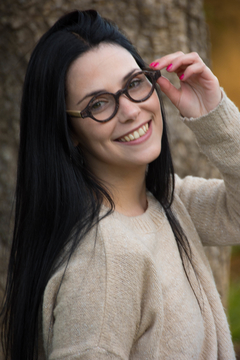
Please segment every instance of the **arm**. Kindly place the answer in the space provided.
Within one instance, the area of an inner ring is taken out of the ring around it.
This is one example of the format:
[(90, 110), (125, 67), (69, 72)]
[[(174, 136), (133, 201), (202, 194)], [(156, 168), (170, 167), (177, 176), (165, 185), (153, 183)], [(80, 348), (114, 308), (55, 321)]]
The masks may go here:
[(240, 243), (240, 140), (240, 115), (238, 110), (232, 102), (223, 93), (223, 98), (218, 107), (207, 115), (197, 119), (183, 119), (187, 126), (191, 128), (195, 134), (199, 145), (202, 151), (207, 155), (209, 159), (220, 171), (224, 180), (208, 180), (191, 177), (187, 177), (184, 179), (177, 178), (176, 185), (176, 194), (178, 194), (188, 211), (204, 245), (235, 245)]
[(158, 79), (161, 88), (179, 110), (185, 123), (195, 134), (200, 148), (216, 166), (220, 171), (224, 180), (208, 180), (190, 177), (181, 180), (177, 177), (176, 188), (176, 193), (185, 205), (204, 244), (213, 245), (236, 244), (240, 242), (240, 142), (240, 118), (239, 111), (220, 89), (218, 80), (195, 53), (185, 55), (181, 52), (169, 55), (158, 60), (158, 64), (155, 68), (168, 66), (168, 71), (175, 72), (181, 78), (180, 88), (176, 89), (166, 78)]

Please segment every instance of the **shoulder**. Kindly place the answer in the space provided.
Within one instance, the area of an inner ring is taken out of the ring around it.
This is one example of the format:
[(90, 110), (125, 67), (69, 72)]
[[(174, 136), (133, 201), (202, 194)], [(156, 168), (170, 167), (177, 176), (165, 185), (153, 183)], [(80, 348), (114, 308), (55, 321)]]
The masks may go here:
[[(57, 348), (76, 349), (80, 351), (97, 346), (110, 347), (112, 339), (114, 338), (114, 348), (126, 344), (126, 352), (130, 349), (134, 338), (140, 326), (141, 318), (145, 312), (158, 313), (153, 308), (152, 304), (154, 296), (146, 299), (143, 307), (142, 298), (155, 289), (154, 293), (159, 302), (160, 297), (157, 293), (153, 283), (156, 279), (154, 266), (149, 255), (143, 255), (143, 249), (135, 240), (133, 234), (128, 236), (128, 232), (114, 216), (109, 215), (87, 234), (75, 252), (68, 265), (58, 270), (50, 280), (45, 290), (43, 306), (43, 331), (45, 342), (45, 350), (48, 346), (48, 339)], [(149, 327), (153, 317), (148, 315), (144, 326)]]

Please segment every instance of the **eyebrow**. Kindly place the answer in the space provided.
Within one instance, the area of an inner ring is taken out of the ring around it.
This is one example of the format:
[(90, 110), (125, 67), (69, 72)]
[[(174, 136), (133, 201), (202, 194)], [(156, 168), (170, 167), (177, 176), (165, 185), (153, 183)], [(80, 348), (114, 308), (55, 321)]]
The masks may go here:
[[(99, 94), (100, 93), (107, 91), (104, 89), (99, 89), (101, 90), (97, 90), (87, 94), (79, 101), (78, 101), (76, 105), (78, 105), (84, 100), (89, 97), (93, 97)], [(141, 71), (141, 69), (139, 68), (131, 70), (128, 74), (124, 76), (124, 77), (122, 81), (122, 82), (126, 82), (131, 75), (136, 71), (138, 70)]]

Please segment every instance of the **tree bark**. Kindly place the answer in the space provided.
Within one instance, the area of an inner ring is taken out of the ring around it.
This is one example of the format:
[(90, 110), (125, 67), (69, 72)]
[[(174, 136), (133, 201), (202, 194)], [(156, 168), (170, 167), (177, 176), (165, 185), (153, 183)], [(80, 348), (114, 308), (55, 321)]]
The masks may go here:
[[(16, 170), (19, 124), (19, 114), (21, 89), (28, 60), (31, 52), (39, 37), (63, 14), (74, 9), (84, 9), (95, 8), (104, 16), (115, 21), (131, 40), (145, 60), (149, 63), (161, 56), (178, 51), (189, 52), (194, 51), (198, 52), (204, 61), (210, 66), (210, 44), (203, 11), (203, 0), (104, 0), (40, 0), (12, 0), (10, 5), (8, 0), (1, 0), (0, 9), (1, 14), (0, 21), (0, 107), (1, 111), (0, 128), (0, 301), (2, 297), (6, 276), (7, 260), (10, 246), (11, 228), (10, 216), (13, 202)], [(194, 136), (178, 119), (178, 112), (172, 105), (169, 100), (164, 98), (170, 133), (172, 151), (176, 171), (181, 177), (189, 174), (205, 177), (219, 177), (219, 173), (198, 150)], [(218, 249), (210, 247), (207, 252), (224, 306), (227, 306), (227, 296), (230, 252), (230, 248)], [(166, 74), (176, 86), (179, 80), (171, 74)]]

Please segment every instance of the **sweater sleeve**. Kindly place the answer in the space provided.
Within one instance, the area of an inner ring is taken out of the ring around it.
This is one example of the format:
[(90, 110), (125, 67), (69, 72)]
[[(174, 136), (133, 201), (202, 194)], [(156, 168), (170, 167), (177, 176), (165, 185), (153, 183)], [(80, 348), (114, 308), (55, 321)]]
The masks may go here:
[[(151, 330), (158, 315), (152, 306), (148, 307), (148, 301), (144, 299), (145, 294), (151, 292), (153, 267), (148, 259), (142, 257), (141, 253), (123, 246), (118, 236), (105, 234), (111, 237), (109, 246), (103, 237), (99, 226), (96, 237), (89, 233), (74, 254), (66, 270), (62, 281), (63, 270), (56, 273), (50, 280), (45, 290), (43, 305), (43, 335), (46, 358), (53, 360), (90, 360), (94, 359), (105, 360), (127, 360), (138, 334), (141, 338), (142, 333), (151, 334)], [(105, 231), (111, 234), (111, 226)], [(145, 311), (145, 307), (151, 309)], [(150, 302), (154, 301), (149, 297)]]
[(189, 176), (183, 179), (176, 177), (176, 194), (181, 200), (187, 209), (203, 244), (206, 245), (234, 245), (240, 243), (240, 116), (239, 111), (235, 105), (229, 100), (223, 91), (223, 97), (221, 102), (218, 107), (205, 116), (195, 119), (182, 119), (185, 123), (195, 134), (200, 148), (214, 165), (218, 168), (222, 176), (223, 180), (208, 180), (201, 178), (196, 178)]

